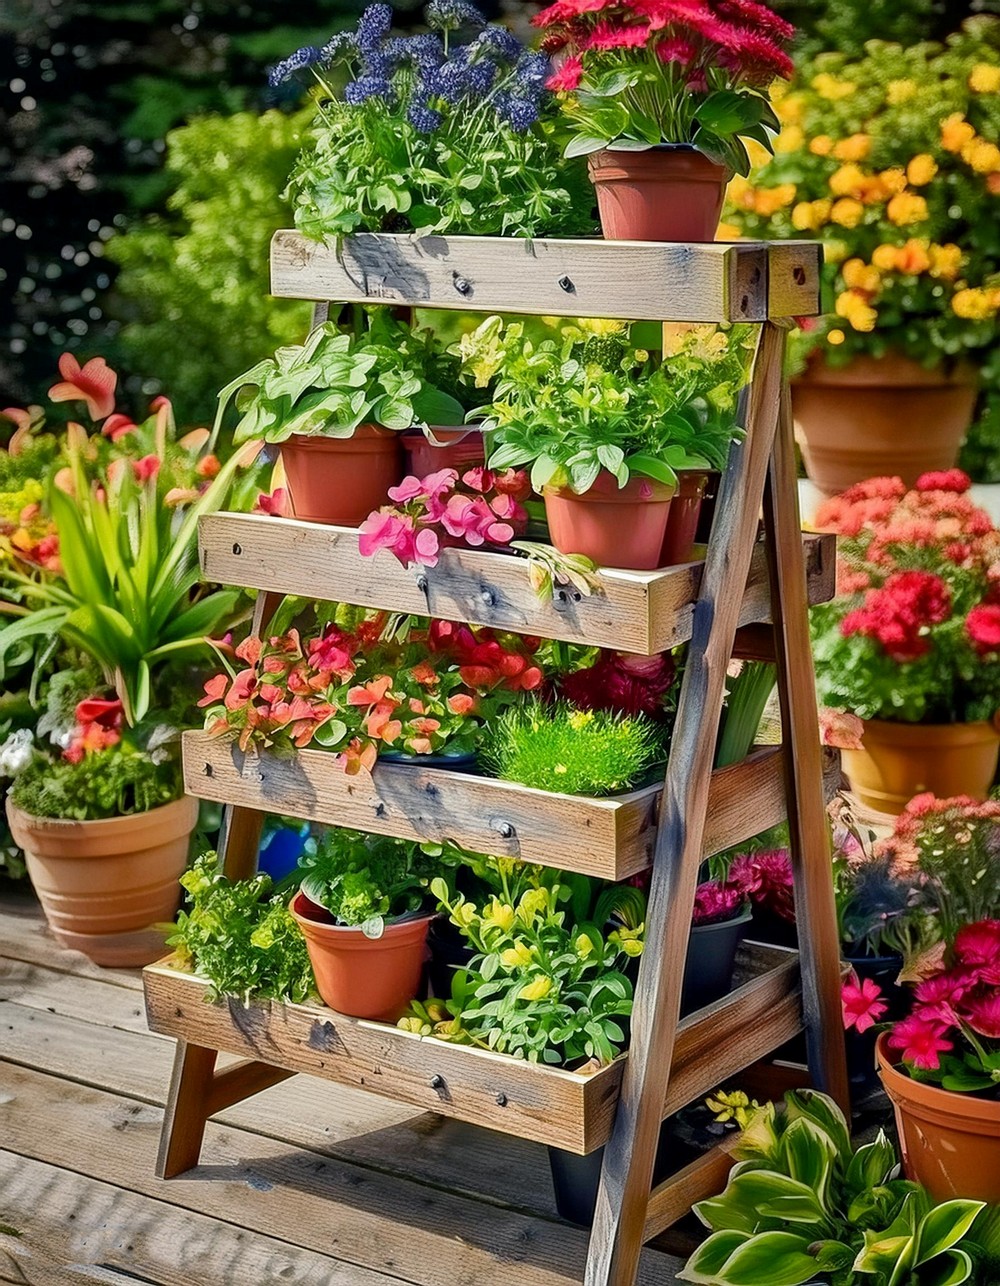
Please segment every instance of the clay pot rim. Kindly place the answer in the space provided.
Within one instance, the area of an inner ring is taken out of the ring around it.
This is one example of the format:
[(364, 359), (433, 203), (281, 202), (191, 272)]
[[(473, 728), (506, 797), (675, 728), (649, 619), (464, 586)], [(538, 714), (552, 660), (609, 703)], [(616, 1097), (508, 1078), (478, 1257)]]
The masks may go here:
[[(168, 803), (146, 811), (102, 819), (85, 820), (37, 817), (22, 810), (8, 796), (6, 810), (12, 833), (17, 829), (32, 832), (32, 844), (22, 845), (40, 856), (56, 856), (68, 860), (76, 859), (90, 860), (93, 853), (64, 847), (68, 840), (77, 839), (90, 845), (99, 839), (112, 846), (103, 848), (102, 856), (111, 856), (164, 845), (192, 831), (197, 821), (199, 803), (197, 799), (186, 794)], [(140, 837), (148, 830), (156, 832), (149, 841)]]
[[(862, 720), (865, 727), (874, 726), (877, 740), (881, 737), (882, 742), (908, 747), (917, 741), (922, 749), (928, 747), (936, 741), (945, 739), (965, 746), (987, 741), (1000, 741), (1000, 709), (991, 721), (973, 721), (966, 723), (915, 723), (875, 718)], [(862, 751), (864, 746), (862, 737)]]
[(587, 155), (589, 174), (597, 181), (614, 180), (609, 172), (621, 167), (623, 158), (636, 158), (636, 168), (657, 168), (648, 163), (653, 157), (672, 156), (685, 163), (683, 174), (676, 170), (664, 179), (669, 182), (680, 180), (717, 182), (732, 176), (733, 171), (723, 163), (714, 160), (700, 148), (690, 143), (669, 143), (663, 142), (643, 147), (615, 147), (612, 141)]
[(978, 368), (972, 364), (961, 360), (950, 365), (945, 361), (932, 368), (925, 367), (915, 360), (892, 350), (877, 357), (865, 354), (855, 355), (846, 365), (833, 367), (827, 364), (822, 350), (816, 349), (808, 356), (806, 369), (794, 378), (793, 383), (817, 386), (885, 387), (897, 390), (929, 388), (978, 387), (980, 382)]
[(390, 938), (400, 939), (406, 937), (418, 936), (413, 930), (425, 931), (424, 926), (441, 915), (436, 911), (414, 911), (385, 921), (383, 933), (377, 938), (370, 938), (364, 935), (362, 927), (327, 923), (306, 916), (296, 908), (300, 900), (315, 905), (300, 889), (290, 901), (289, 910), (305, 936), (312, 934), (314, 940), (324, 941), (348, 948), (358, 947), (364, 949), (366, 944), (376, 947)]
[[(336, 449), (348, 443), (359, 444), (366, 444), (360, 448), (374, 450), (386, 439), (398, 441), (403, 433), (410, 430), (395, 430), (367, 422), (358, 425), (348, 436), (333, 436), (322, 433), (308, 434), (294, 433), (276, 445), (283, 449), (289, 445), (300, 451)], [(409, 426), (414, 429), (420, 426)]]
[[(625, 487), (618, 487), (614, 476), (607, 471), (602, 469), (594, 483), (587, 491), (578, 493), (569, 486), (557, 486), (546, 484), (542, 489), (543, 498), (550, 495), (563, 500), (574, 500), (589, 503), (669, 503), (678, 492), (677, 486), (660, 482), (645, 475), (633, 474)], [(652, 493), (646, 497), (636, 493), (644, 483), (652, 489)], [(608, 478), (616, 484), (613, 490), (607, 483)]]
[(910, 1104), (958, 1119), (983, 1122), (1000, 1127), (1000, 1099), (991, 1099), (944, 1089), (939, 1085), (918, 1081), (897, 1069), (902, 1059), (902, 1052), (888, 1049), (889, 1032), (882, 1031), (875, 1042), (880, 1075), (889, 1097), (893, 1097), (891, 1087)]

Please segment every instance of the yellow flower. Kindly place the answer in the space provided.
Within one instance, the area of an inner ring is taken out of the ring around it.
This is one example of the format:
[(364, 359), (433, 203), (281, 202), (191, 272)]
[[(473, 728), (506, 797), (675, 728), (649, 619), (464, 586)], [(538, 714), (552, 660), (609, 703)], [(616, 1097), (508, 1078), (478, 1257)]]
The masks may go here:
[(525, 967), (531, 963), (534, 957), (532, 949), (525, 942), (519, 941), (513, 947), (503, 950), (500, 954), (501, 963), (506, 967), (511, 968)]
[(850, 253), (851, 248), (849, 244), (842, 240), (830, 240), (823, 243), (823, 253), (824, 263), (836, 265), (846, 259)]
[(505, 933), (509, 932), (513, 926), (515, 918), (514, 908), (508, 904), (502, 903), (497, 899), (493, 898), (483, 917), (483, 927), (495, 926)]
[(548, 910), (549, 902), (548, 890), (541, 888), (534, 888), (526, 891), (520, 899), (517, 910), (517, 915), (525, 925), (530, 925), (535, 916)]
[(793, 226), (800, 231), (816, 231), (828, 221), (833, 203), (828, 198), (809, 202), (801, 202), (795, 205), (791, 215)]
[(576, 938), (574, 944), (575, 949), (578, 955), (582, 959), (586, 959), (594, 953), (594, 945), (592, 940), (587, 934), (581, 933)]
[(874, 330), (877, 319), (877, 311), (871, 307), (863, 295), (852, 290), (848, 290), (838, 296), (835, 307), (837, 315), (844, 318), (855, 331), (868, 332)]
[(574, 730), (579, 730), (594, 721), (594, 712), (591, 710), (572, 710), (567, 717), (567, 721)]
[(995, 315), (1000, 305), (1000, 292), (973, 288), (958, 290), (952, 298), (952, 308), (955, 314), (963, 319), (978, 320), (987, 320)]
[(841, 226), (854, 229), (860, 223), (864, 216), (864, 207), (861, 202), (851, 198), (842, 198), (834, 203), (830, 213), (831, 220)]
[(727, 196), (730, 203), (738, 208), (749, 210), (753, 208), (755, 192), (748, 180), (742, 176), (736, 174), (728, 185)]
[(905, 191), (907, 183), (906, 174), (902, 168), (894, 167), (882, 171), (878, 176), (878, 181), (884, 191), (872, 199), (882, 199), (886, 196)]
[(952, 242), (944, 245), (931, 245), (929, 251), (931, 262), (930, 272), (932, 276), (949, 280), (954, 280), (958, 275), (964, 258), (962, 248)]
[(872, 252), (872, 264), (878, 269), (883, 272), (893, 271), (896, 266), (898, 247), (887, 244), (881, 244)]
[(854, 83), (839, 80), (828, 73), (821, 73), (813, 78), (811, 84), (820, 96), (832, 101), (837, 101), (849, 96), (855, 91), (856, 87)]
[[(799, 123), (802, 119), (805, 104), (802, 95), (798, 93), (785, 93), (776, 97), (772, 90), (772, 95), (774, 110), (780, 121), (786, 124)], [(781, 88), (786, 88), (783, 84)]]
[(937, 163), (930, 154), (923, 153), (914, 157), (909, 163), (906, 169), (906, 179), (912, 185), (917, 187), (927, 185), (934, 177), (938, 171)]
[(715, 241), (725, 242), (737, 240), (741, 239), (743, 234), (741, 229), (734, 224), (722, 222), (718, 226)]
[(988, 174), (1000, 168), (1000, 149), (997, 145), (981, 139), (972, 144), (968, 156), (963, 148), (963, 157), (976, 173), (983, 174)]
[(825, 134), (814, 137), (810, 142), (809, 149), (814, 155), (823, 156), (827, 156), (832, 152), (834, 145), (834, 140)]
[(864, 133), (857, 133), (836, 143), (833, 149), (833, 156), (842, 161), (853, 162), (863, 160), (869, 155), (871, 144), (871, 137)]
[(785, 154), (801, 150), (805, 141), (804, 131), (800, 125), (792, 123), (785, 126), (774, 142), (774, 151), (778, 154)]
[(620, 944), (623, 953), (632, 958), (640, 956), (643, 950), (643, 943), (636, 939), (622, 939)]
[(759, 189), (754, 193), (753, 208), (756, 213), (765, 217), (769, 217), (781, 209), (785, 208), (794, 201), (797, 189), (795, 184), (788, 183), (771, 188)]
[(912, 238), (897, 251), (896, 262), (896, 270), (908, 275), (918, 275), (928, 270), (931, 265), (928, 242)]
[(917, 92), (918, 87), (917, 82), (911, 79), (900, 79), (889, 82), (887, 89), (887, 102), (891, 105), (897, 105), (908, 100)]
[(552, 980), (546, 976), (540, 976), (522, 987), (518, 993), (519, 999), (534, 1001), (542, 1000), (548, 996), (552, 989)]
[(856, 195), (864, 186), (866, 177), (856, 164), (851, 163), (843, 165), (830, 176), (829, 186), (834, 195), (839, 196)]
[(868, 265), (860, 258), (853, 258), (845, 262), (841, 270), (846, 285), (852, 289), (872, 293), (878, 292), (881, 285), (881, 278), (877, 269)]
[(964, 118), (961, 113), (953, 113), (941, 123), (941, 145), (945, 150), (955, 153), (960, 153), (965, 145), (975, 139), (975, 130)]
[(1000, 91), (1000, 67), (988, 64), (982, 63), (974, 66), (969, 78), (969, 86), (975, 93), (995, 93)]
[(831, 345), (838, 346), (844, 343), (846, 337), (844, 332), (839, 329), (832, 329), (827, 336), (827, 340)]
[(889, 201), (886, 212), (889, 220), (898, 226), (903, 226), (924, 221), (928, 216), (927, 201), (922, 197), (908, 192), (898, 194)]

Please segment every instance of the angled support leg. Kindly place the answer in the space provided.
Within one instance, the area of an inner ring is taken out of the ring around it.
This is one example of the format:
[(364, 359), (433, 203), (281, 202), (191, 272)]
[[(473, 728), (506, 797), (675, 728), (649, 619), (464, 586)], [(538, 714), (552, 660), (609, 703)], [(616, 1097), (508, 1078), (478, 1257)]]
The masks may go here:
[[(207, 1118), (215, 1112), (285, 1078), (289, 1073), (260, 1064), (248, 1063), (216, 1073), (217, 1051), (178, 1041), (165, 1111), (156, 1166), (156, 1176), (167, 1180), (198, 1165)], [(247, 879), (255, 875), (264, 814), (251, 809), (228, 806), (224, 811), (219, 847), (222, 870), (231, 879)], [(281, 594), (263, 593), (258, 596), (253, 617), (252, 631), (259, 634), (281, 600)]]
[(606, 1151), (585, 1276), (586, 1286), (633, 1286), (645, 1233), (655, 1153), (669, 1078), (680, 1008), (682, 982), (705, 823), (708, 788), (724, 694), (726, 674), (737, 630), (739, 609), (750, 566), (767, 471), (779, 413), (785, 333), (768, 322), (762, 328), (750, 392), (747, 440), (734, 447), (722, 484), (700, 592), (661, 805), (647, 918), (647, 934), (632, 1017), (632, 1038), (613, 1132)]
[(837, 1100), (845, 1112), (850, 1112), (840, 998), (840, 955), (832, 875), (830, 832), (824, 801), (822, 753), (817, 726), (817, 707), (810, 637), (794, 452), (790, 397), (786, 386), (782, 396), (780, 417), (765, 495), (765, 526), (783, 738), (786, 791), (797, 922), (800, 927), (800, 954), (808, 1061), (814, 1085)]

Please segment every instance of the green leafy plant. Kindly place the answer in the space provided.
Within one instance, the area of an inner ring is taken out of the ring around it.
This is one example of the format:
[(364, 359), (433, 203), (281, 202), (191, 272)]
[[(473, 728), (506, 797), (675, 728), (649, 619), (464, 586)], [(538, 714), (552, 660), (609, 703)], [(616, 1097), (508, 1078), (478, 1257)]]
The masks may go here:
[(776, 671), (773, 663), (754, 661), (741, 662), (738, 671), (727, 679), (726, 699), (715, 759), (715, 767), (723, 767), (742, 760), (753, 747), (765, 708), (776, 683)]
[(10, 797), (15, 806), (31, 816), (86, 821), (141, 813), (171, 802), (181, 794), (180, 770), (175, 755), (166, 757), (163, 762), (154, 762), (144, 750), (126, 742), (88, 754), (77, 762), (37, 760), (18, 775), (10, 791)]
[(178, 914), (176, 929), (167, 942), (177, 952), (178, 963), (210, 981), (210, 1000), (233, 995), (247, 1004), (252, 997), (302, 1002), (316, 990), (305, 942), (287, 907), (287, 897), (274, 894), (270, 877), (261, 874), (249, 880), (230, 881), (218, 868), (218, 855), (209, 850), (180, 878), (189, 898), (187, 907)]
[(623, 792), (636, 785), (665, 754), (661, 731), (644, 716), (628, 717), (611, 711), (577, 710), (563, 703), (551, 706), (536, 702), (507, 709), (487, 728), (479, 755), (481, 764), (493, 775), (534, 788), (576, 795), (599, 796)]
[(443, 425), (461, 424), (466, 413), (458, 401), (429, 384), (419, 372), (415, 351), (409, 345), (410, 330), (382, 309), (371, 314), (369, 328), (352, 335), (343, 331), (332, 321), (315, 328), (303, 345), (282, 348), (227, 384), (219, 393), (216, 432), (232, 398), (243, 415), (234, 431), (236, 443), (260, 437), (269, 442), (281, 443), (293, 434), (348, 439), (362, 422), (397, 430), (433, 423)]
[(712, 1232), (679, 1273), (680, 1280), (712, 1286), (800, 1286), (825, 1282), (833, 1286), (941, 1286), (972, 1281), (971, 1230), (985, 1203), (955, 1199), (936, 1205), (919, 1185), (899, 1178), (897, 1154), (884, 1132), (854, 1151), (844, 1117), (831, 1099), (812, 1091), (788, 1092), (782, 1113), (769, 1103), (752, 1117), (734, 1153), (739, 1158), (722, 1195), (696, 1204), (693, 1211)]

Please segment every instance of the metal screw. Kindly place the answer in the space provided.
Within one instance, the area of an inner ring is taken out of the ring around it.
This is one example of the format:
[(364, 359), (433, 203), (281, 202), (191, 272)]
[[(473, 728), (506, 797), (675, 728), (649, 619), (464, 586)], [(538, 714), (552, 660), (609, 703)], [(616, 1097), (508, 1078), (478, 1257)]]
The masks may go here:
[(573, 282), (569, 277), (564, 275), (558, 279), (558, 284), (564, 292), (573, 293), (575, 289)]
[(441, 1090), (444, 1086), (444, 1079), (439, 1073), (432, 1076), (430, 1083), (430, 1087), (435, 1090)]
[(494, 828), (500, 837), (506, 839), (510, 839), (514, 837), (516, 833), (516, 828), (509, 821), (500, 821), (495, 824)]
[(453, 283), (455, 288), (460, 294), (465, 295), (471, 291), (471, 283), (465, 278), (456, 274), (453, 277)]
[(498, 1092), (495, 1096), (495, 1102), (498, 1106), (505, 1107), (508, 1102), (507, 1096), (502, 1092)]
[(416, 586), (419, 592), (426, 594), (428, 591), (429, 584), (427, 576), (422, 574), (416, 578)]
[(496, 606), (496, 596), (494, 592), (488, 588), (484, 588), (480, 593), (479, 597), (483, 603), (489, 606)]
[(204, 767), (204, 775), (207, 777), (212, 777), (214, 772), (213, 767), (211, 763), (206, 763)]
[(233, 543), (232, 550), (233, 554), (238, 556), (242, 554), (242, 547), (237, 543)]

